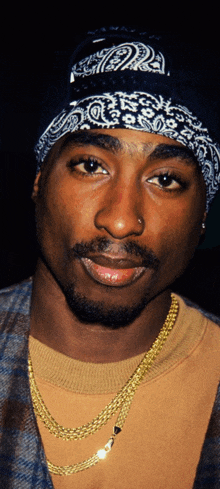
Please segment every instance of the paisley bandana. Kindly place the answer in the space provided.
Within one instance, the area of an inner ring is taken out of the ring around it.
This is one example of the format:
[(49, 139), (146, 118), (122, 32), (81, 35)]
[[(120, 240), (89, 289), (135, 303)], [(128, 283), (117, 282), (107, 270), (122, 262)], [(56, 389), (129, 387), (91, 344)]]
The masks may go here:
[(165, 65), (165, 59), (162, 53), (158, 51), (157, 54), (151, 46), (138, 42), (133, 42), (131, 43), (124, 43), (118, 46), (109, 49), (105, 49), (86, 58), (73, 66), (71, 72), (71, 82), (75, 80), (79, 76), (83, 77), (105, 72), (118, 71), (118, 70), (123, 71), (127, 69), (134, 71), (140, 70), (139, 71), (163, 74), (166, 74)]
[(220, 146), (212, 140), (207, 128), (200, 122), (194, 114), (181, 104), (172, 103), (172, 98), (151, 91), (131, 90), (105, 91), (99, 88), (94, 91), (98, 93), (91, 94), (88, 81), (117, 72), (123, 73), (124, 78), (128, 78), (131, 73), (158, 76), (162, 80), (171, 76), (165, 65), (165, 58), (160, 51), (156, 52), (152, 47), (139, 42), (127, 42), (98, 52), (76, 63), (72, 68), (70, 76), (71, 87), (75, 89), (75, 93), (83, 94), (83, 89), (88, 95), (80, 98), (75, 95), (75, 99), (56, 116), (40, 138), (35, 149), (38, 162), (38, 169), (52, 147), (60, 138), (70, 132), (88, 129), (124, 128), (148, 132), (168, 137), (181, 143), (193, 151), (201, 168), (206, 185), (207, 193), (207, 211), (217, 191), (220, 183)]

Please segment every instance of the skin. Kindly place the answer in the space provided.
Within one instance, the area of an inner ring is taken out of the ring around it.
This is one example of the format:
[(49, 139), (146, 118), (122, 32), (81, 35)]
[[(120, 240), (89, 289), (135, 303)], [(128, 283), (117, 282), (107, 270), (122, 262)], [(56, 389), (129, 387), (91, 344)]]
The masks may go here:
[[(88, 131), (89, 134), (103, 134), (117, 138), (119, 144), (114, 147), (83, 143), (63, 145), (66, 136), (54, 146), (47, 163), (36, 177), (32, 196), (36, 206), (37, 233), (41, 252), (34, 279), (31, 315), (31, 335), (52, 348), (73, 358), (89, 362), (102, 363), (119, 361), (141, 353), (149, 349), (161, 328), (170, 307), (170, 286), (178, 276), (182, 274), (193, 254), (203, 232), (202, 224), (205, 220), (205, 183), (197, 165), (187, 156), (157, 156), (155, 150), (160, 144), (182, 148), (181, 144), (162, 136), (125, 129)], [(77, 294), (95, 303), (101, 303), (105, 311), (115, 307), (128, 308), (146, 300), (141, 312), (128, 325), (114, 329), (99, 322), (81, 321), (67, 303), (65, 290), (74, 282)], [(100, 273), (100, 267), (120, 270), (118, 277), (123, 275), (122, 269), (138, 268), (142, 267), (141, 256), (126, 252), (123, 245), (131, 241), (155, 256), (155, 267), (145, 266), (141, 273), (128, 282), (124, 281), (102, 283), (103, 277)], [(84, 264), (81, 256), (77, 257), (70, 252), (77, 243), (88, 242), (98, 238), (109, 240), (110, 245), (103, 251), (87, 252), (87, 258), (96, 260), (99, 276), (91, 274)], [(92, 165), (95, 170), (91, 173)]]

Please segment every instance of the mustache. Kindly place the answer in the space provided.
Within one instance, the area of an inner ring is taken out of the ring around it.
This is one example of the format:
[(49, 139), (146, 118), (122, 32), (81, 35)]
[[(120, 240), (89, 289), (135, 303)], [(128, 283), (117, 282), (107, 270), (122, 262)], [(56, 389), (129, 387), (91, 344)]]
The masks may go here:
[(90, 257), (87, 255), (94, 253), (106, 253), (110, 252), (114, 249), (114, 254), (118, 253), (122, 253), (126, 255), (125, 257), (127, 258), (135, 256), (140, 258), (140, 266), (157, 270), (160, 264), (160, 261), (153, 251), (147, 247), (139, 244), (131, 240), (124, 243), (117, 244), (112, 241), (106, 238), (94, 238), (93, 240), (86, 242), (76, 243), (71, 250), (71, 254), (76, 258), (83, 258)]

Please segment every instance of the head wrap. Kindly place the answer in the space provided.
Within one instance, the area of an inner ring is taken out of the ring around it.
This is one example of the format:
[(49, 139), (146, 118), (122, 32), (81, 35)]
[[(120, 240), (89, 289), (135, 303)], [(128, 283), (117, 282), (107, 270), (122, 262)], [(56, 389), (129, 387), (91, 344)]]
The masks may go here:
[(61, 137), (70, 132), (88, 129), (123, 128), (138, 130), (165, 136), (181, 143), (191, 149), (201, 167), (206, 186), (207, 196), (207, 210), (217, 191), (220, 181), (220, 146), (213, 137), (214, 126), (212, 105), (208, 99), (203, 75), (190, 67), (179, 62), (182, 53), (179, 45), (178, 49), (179, 59), (174, 55), (174, 50), (153, 36), (148, 36), (142, 33), (121, 28), (104, 28), (100, 31), (90, 34), (86, 40), (77, 48), (73, 56), (70, 67), (68, 91), (66, 99), (62, 102), (63, 106), (48, 125), (39, 139), (35, 149), (38, 162), (38, 170), (53, 146)]

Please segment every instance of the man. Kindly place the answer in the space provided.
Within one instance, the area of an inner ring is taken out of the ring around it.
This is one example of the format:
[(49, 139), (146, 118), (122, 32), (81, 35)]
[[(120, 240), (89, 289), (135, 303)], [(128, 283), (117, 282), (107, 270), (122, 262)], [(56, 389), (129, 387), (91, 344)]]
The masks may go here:
[(183, 299), (171, 293), (172, 284), (184, 271), (205, 229), (206, 216), (219, 184), (219, 146), (213, 138), (213, 126), (205, 102), (203, 111), (196, 78), (188, 87), (188, 79), (174, 62), (170, 66), (158, 40), (132, 30), (111, 28), (93, 34), (77, 49), (71, 64), (69, 99), (45, 129), (36, 146), (38, 166), (32, 197), (36, 206), (37, 233), (40, 251), (36, 272), (34, 278), (1, 292), (1, 425), (0, 464), (2, 487), (37, 488), (165, 488), (220, 487), (217, 422), (219, 405), (218, 388), (220, 373), (220, 333), (217, 325), (196, 309), (186, 305)]

